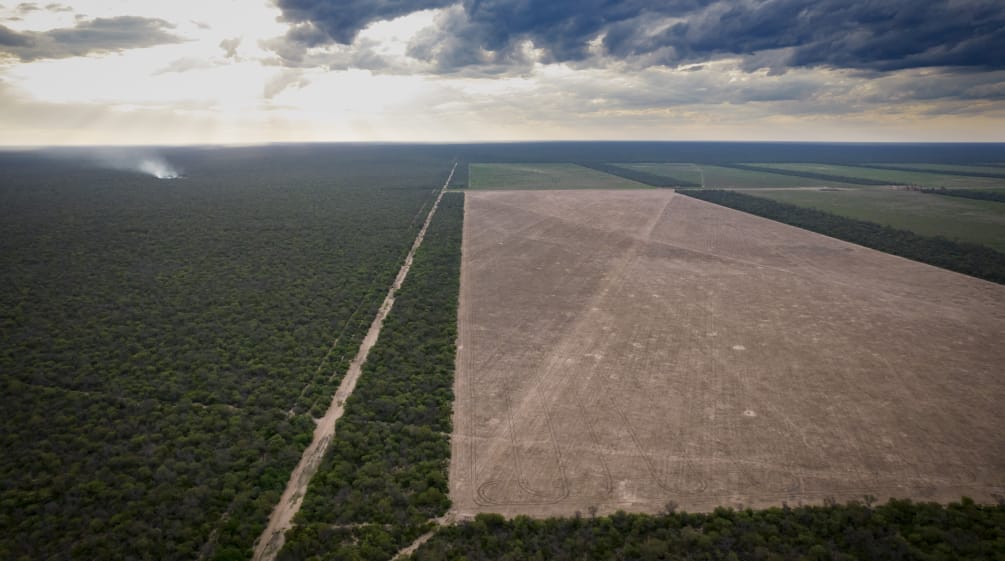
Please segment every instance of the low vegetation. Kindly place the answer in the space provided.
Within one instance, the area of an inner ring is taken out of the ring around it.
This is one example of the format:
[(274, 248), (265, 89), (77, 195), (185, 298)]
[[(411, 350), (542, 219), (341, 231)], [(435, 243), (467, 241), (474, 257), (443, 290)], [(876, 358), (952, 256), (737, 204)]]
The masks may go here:
[(533, 189), (537, 190), (552, 189), (606, 189), (647, 188), (641, 183), (571, 163), (474, 163), (469, 165), (469, 189)]
[(859, 185), (867, 185), (872, 186), (887, 185), (891, 182), (882, 180), (819, 172), (801, 167), (797, 169), (791, 169), (779, 166), (756, 166), (741, 164), (719, 164), (720, 166), (744, 171), (759, 172), (767, 172), (779, 175), (785, 175), (809, 179), (817, 181), (836, 182)]
[(675, 513), (672, 502), (664, 515), (656, 516), (619, 512), (610, 516), (561, 518), (537, 520), (521, 516), (508, 521), (499, 515), (481, 514), (473, 521), (442, 529), (410, 558), (414, 561), (549, 560), (716, 560), (782, 560), (795, 559), (848, 561), (860, 559), (891, 559), (944, 561), (998, 559), (1005, 555), (1005, 506), (981, 506), (966, 498), (945, 507), (934, 503), (914, 503), (908, 500), (893, 500), (881, 506), (858, 503), (840, 505), (785, 507), (754, 511), (719, 508), (708, 514)]
[(774, 190), (762, 190), (750, 194), (784, 203), (815, 209), (854, 219), (867, 221), (913, 232), (923, 236), (940, 236), (954, 240), (986, 245), (999, 251), (1005, 251), (1005, 205), (999, 202), (947, 196), (947, 197), (932, 196), (912, 190), (874, 189), (829, 189), (807, 190), (778, 189)]
[(928, 194), (935, 194), (945, 196), (978, 200), (1000, 202), (1005, 203), (1005, 191), (987, 190), (948, 189), (943, 188), (939, 189), (922, 189), (921, 191)]
[(967, 177), (975, 177), (1001, 179), (1005, 179), (1005, 174), (999, 169), (993, 167), (971, 166), (938, 165), (916, 164), (857, 164), (856, 167), (884, 170), (915, 172), (942, 175), (951, 175)]
[(613, 164), (598, 162), (581, 162), (580, 165), (592, 169), (627, 179), (655, 187), (700, 187), (700, 184), (691, 181), (687, 181), (674, 177), (668, 175), (656, 174), (640, 169), (620, 166)]
[(922, 236), (908, 231), (896, 229), (870, 222), (852, 219), (830, 213), (730, 191), (716, 190), (686, 190), (680, 192), (686, 195), (806, 229), (882, 251), (999, 283), (1005, 284), (1005, 254), (981, 245), (957, 242), (945, 238)]
[(823, 176), (844, 177), (846, 182), (864, 185), (905, 185), (935, 188), (943, 187), (950, 188), (991, 188), (1003, 186), (1002, 179), (989, 175), (977, 175), (952, 171), (937, 171), (933, 169), (909, 169), (913, 164), (905, 164), (896, 170), (887, 165), (879, 166), (866, 163), (848, 164), (820, 163), (766, 163), (749, 166), (758, 169), (768, 170), (774, 173), (783, 173), (806, 176)]
[(463, 194), (446, 194), (415, 257), (414, 263), (363, 369), (357, 388), (348, 401), (329, 452), (311, 483), (301, 509), (278, 557), (280, 561), (311, 559), (347, 559), (386, 560), (430, 527), (430, 519), (444, 514), (450, 506), (446, 473), (449, 461), (453, 383), (463, 209)]

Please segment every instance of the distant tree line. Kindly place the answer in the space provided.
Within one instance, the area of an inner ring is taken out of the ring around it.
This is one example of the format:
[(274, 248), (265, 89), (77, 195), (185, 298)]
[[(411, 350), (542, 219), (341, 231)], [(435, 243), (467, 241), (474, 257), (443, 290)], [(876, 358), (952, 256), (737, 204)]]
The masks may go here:
[(681, 190), (682, 194), (739, 210), (889, 253), (1005, 285), (1005, 254), (986, 246), (952, 240), (941, 237), (931, 237), (870, 222), (848, 218), (830, 213), (725, 190)]
[(723, 167), (747, 171), (808, 178), (818, 180), (864, 185), (890, 185), (889, 181), (876, 180), (863, 178), (820, 173), (816, 172), (769, 167), (763, 167), (732, 163), (716, 164)]
[(301, 510), (278, 557), (280, 561), (315, 559), (387, 560), (431, 526), (430, 519), (444, 514), (449, 508), (447, 469), (449, 461), (457, 312), (464, 194), (446, 193), (383, 327), (379, 340), (370, 353), (357, 386), (336, 429), (335, 436), (321, 467), (311, 482)]
[(940, 195), (945, 196), (999, 202), (1005, 202), (1005, 190), (977, 190), (937, 188), (939, 189), (919, 189), (923, 193)]
[(534, 519), (522, 515), (508, 521), (498, 514), (479, 514), (473, 521), (442, 528), (412, 555), (412, 561), (520, 561), (711, 560), (819, 561), (888, 560), (948, 561), (1005, 559), (1005, 506), (981, 506), (966, 498), (945, 507), (935, 503), (915, 503), (909, 500), (892, 500), (878, 507), (856, 502), (843, 505), (785, 507), (760, 510), (718, 508), (706, 514), (668, 512), (658, 516), (620, 512), (608, 516)]
[(582, 161), (577, 163), (578, 165), (655, 187), (700, 187), (700, 184), (682, 180), (672, 177), (664, 175), (659, 175), (644, 171), (635, 169), (627, 168), (609, 163)]

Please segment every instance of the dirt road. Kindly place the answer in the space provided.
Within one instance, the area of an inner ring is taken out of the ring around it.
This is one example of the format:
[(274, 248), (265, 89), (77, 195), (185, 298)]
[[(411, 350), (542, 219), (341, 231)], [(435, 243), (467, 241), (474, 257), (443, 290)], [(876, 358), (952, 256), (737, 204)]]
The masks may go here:
[(292, 527), (292, 520), (300, 508), (309, 483), (316, 472), (334, 435), (337, 421), (344, 414), (344, 404), (354, 390), (369, 352), (378, 339), (384, 321), (393, 306), (395, 294), (404, 282), (421, 242), (456, 169), (456, 163), (443, 186), (440, 190), (398, 273), (368, 331), (355, 357), (351, 363), (324, 416), (318, 420), (311, 443), (294, 469), (279, 502), (271, 514), (268, 525), (256, 543), (253, 561), (271, 561), (283, 546), (285, 532)]

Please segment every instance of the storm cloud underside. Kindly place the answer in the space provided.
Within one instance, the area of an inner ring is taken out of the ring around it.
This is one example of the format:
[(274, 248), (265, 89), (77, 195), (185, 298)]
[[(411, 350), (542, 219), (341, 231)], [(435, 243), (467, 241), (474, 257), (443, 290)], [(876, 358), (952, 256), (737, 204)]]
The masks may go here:
[(794, 67), (822, 67), (882, 72), (925, 67), (942, 67), (966, 70), (999, 70), (1005, 68), (1005, 4), (995, 0), (891, 0), (883, 2), (780, 0), (731, 2), (627, 0), (563, 0), (541, 1), (511, 0), (424, 0), (413, 2), (358, 0), (277, 0), (286, 21), (295, 24), (285, 39), (302, 50), (326, 44), (352, 44), (362, 30), (374, 23), (429, 9), (444, 9), (434, 28), (427, 29), (410, 45), (409, 56), (434, 63), (435, 71), (447, 73), (470, 67), (509, 61), (515, 64), (528, 42), (543, 53), (543, 62), (598, 62), (606, 59), (633, 60), (644, 66), (675, 66), (733, 57), (743, 57), (747, 70), (768, 67), (777, 72)]

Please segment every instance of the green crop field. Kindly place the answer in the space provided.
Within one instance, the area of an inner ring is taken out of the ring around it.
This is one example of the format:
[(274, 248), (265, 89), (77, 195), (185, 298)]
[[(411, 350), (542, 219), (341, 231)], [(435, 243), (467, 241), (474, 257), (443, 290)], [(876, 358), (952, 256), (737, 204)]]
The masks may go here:
[(1000, 165), (964, 165), (942, 164), (916, 163), (887, 163), (877, 165), (893, 167), (905, 169), (915, 169), (943, 173), (948, 175), (952, 175), (956, 172), (971, 173), (979, 173), (995, 175), (1005, 175), (1005, 169)]
[(800, 187), (859, 187), (861, 186), (835, 181), (806, 178), (772, 173), (768, 171), (761, 172), (723, 167), (719, 166), (703, 165), (704, 181), (704, 188), (777, 188)]
[(859, 187), (861, 186), (837, 181), (813, 179), (764, 171), (745, 170), (706, 164), (672, 163), (647, 163), (643, 164), (616, 164), (622, 167), (686, 181), (709, 188), (755, 189), (768, 188), (818, 187), (822, 186), (835, 187)]
[(618, 166), (666, 177), (671, 177), (680, 181), (700, 185), (702, 181), (702, 172), (701, 167), (695, 164), (657, 163), (619, 163)]
[(1005, 203), (972, 200), (939, 196), (910, 191), (871, 189), (832, 191), (759, 191), (757, 195), (778, 201), (821, 210), (856, 219), (869, 221), (929, 236), (939, 236), (986, 245), (1005, 252)]
[(469, 169), (469, 189), (618, 189), (651, 188), (648, 186), (637, 182), (569, 163), (541, 163), (525, 164), (471, 163)]
[[(820, 173), (839, 176), (843, 176), (888, 182), (892, 185), (915, 185), (924, 187), (935, 188), (939, 187), (977, 189), (1005, 187), (1005, 179), (961, 176), (957, 175), (944, 175), (921, 172), (880, 169), (864, 167), (828, 164), (809, 164), (773, 163), (771, 164), (750, 164), (768, 171), (776, 169), (798, 172)], [(897, 164), (905, 168), (915, 164)]]

